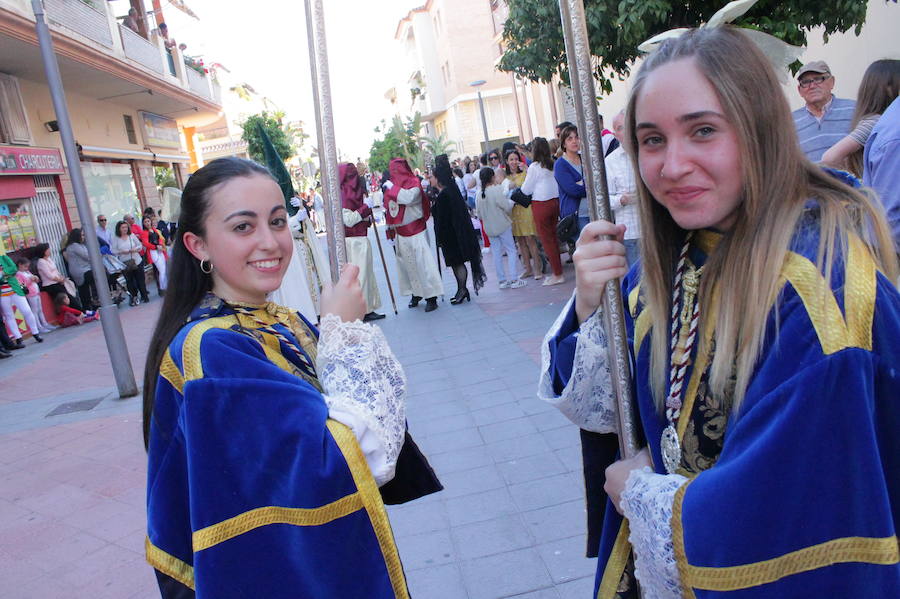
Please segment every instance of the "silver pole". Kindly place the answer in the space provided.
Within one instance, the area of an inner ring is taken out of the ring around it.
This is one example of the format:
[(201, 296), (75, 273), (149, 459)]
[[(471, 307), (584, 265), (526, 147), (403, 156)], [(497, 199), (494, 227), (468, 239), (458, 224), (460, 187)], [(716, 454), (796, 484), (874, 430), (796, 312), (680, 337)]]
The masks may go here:
[(482, 123), (484, 140), (485, 145), (484, 152), (489, 152), (490, 150), (489, 144), (490, 142), (483, 99), (482, 94), (480, 90), (478, 90), (477, 95), (479, 103), (481, 120)]
[(41, 0), (32, 0), (37, 35), (44, 67), (74, 193), (79, 216), (84, 231), (96, 288), (101, 302), (100, 320), (120, 398), (132, 397), (139, 393), (136, 383), (117, 307), (113, 304), (106, 281), (106, 272), (99, 249), (99, 245), (93, 229), (94, 219), (87, 195), (69, 114), (50, 32), (44, 18), (44, 12)]
[(346, 254), (338, 164), (334, 131), (324, 18), (322, 0), (304, 0), (305, 4), (310, 64), (316, 118), (317, 140), (319, 148), (320, 169), (328, 229), (327, 236), (332, 282), (338, 282), (341, 267), (346, 261)]
[[(575, 104), (579, 134), (583, 141), (582, 150), (583, 169), (591, 220), (601, 219), (614, 222), (609, 202), (607, 182), (591, 60), (583, 0), (559, 0), (560, 10), (570, 77)], [(609, 340), (608, 349), (614, 388), (618, 408), (620, 449), (623, 457), (630, 458), (640, 450), (632, 402), (632, 382), (622, 294), (619, 280), (611, 280), (605, 287), (603, 299), (603, 311), (604, 327)]]

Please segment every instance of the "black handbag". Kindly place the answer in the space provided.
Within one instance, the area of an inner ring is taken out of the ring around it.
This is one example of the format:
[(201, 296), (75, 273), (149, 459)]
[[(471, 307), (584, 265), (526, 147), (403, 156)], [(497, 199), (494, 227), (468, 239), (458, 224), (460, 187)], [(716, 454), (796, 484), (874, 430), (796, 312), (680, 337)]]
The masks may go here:
[(557, 237), (562, 242), (571, 242), (575, 241), (578, 235), (578, 220), (577, 213), (573, 213), (561, 219), (557, 225)]
[(518, 205), (522, 206), (524, 208), (528, 208), (532, 201), (532, 196), (524, 194), (519, 187), (512, 192), (510, 199)]

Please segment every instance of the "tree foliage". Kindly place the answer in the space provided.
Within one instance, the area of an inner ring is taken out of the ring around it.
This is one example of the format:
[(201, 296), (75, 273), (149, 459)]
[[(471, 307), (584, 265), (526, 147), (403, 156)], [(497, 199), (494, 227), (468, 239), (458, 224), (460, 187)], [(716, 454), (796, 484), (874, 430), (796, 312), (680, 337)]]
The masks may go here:
[(425, 155), (423, 139), (420, 134), (421, 124), (421, 114), (417, 112), (415, 116), (404, 120), (399, 116), (394, 117), (389, 128), (382, 120), (382, 125), (374, 129), (376, 133), (384, 132), (384, 138), (373, 142), (368, 163), (371, 169), (381, 172), (387, 169), (389, 163), (392, 158), (401, 157), (406, 159), (411, 168), (423, 168)]
[[(595, 74), (599, 92), (611, 93), (614, 78), (625, 79), (630, 73), (630, 69), (639, 54), (637, 46), (654, 35), (678, 27), (694, 27), (706, 21), (725, 4), (722, 0), (701, 0), (687, 3), (664, 0), (584, 0), (585, 15), (591, 51), (598, 58)], [(568, 80), (565, 50), (558, 3), (552, 0), (508, 0), (509, 17), (504, 26), (503, 39), (506, 50), (498, 65), (499, 69), (533, 81), (548, 82), (558, 73), (564, 81)], [(818, 0), (761, 0), (744, 15), (735, 21), (735, 25), (761, 30), (794, 45), (803, 46), (810, 28), (824, 26), (825, 35), (852, 30), (858, 35), (865, 21), (867, 1), (863, 0), (835, 0), (829, 3)]]
[(295, 131), (292, 125), (283, 123), (284, 114), (280, 112), (271, 113), (265, 111), (249, 116), (241, 125), (243, 131), (241, 139), (248, 143), (248, 153), (253, 160), (265, 164), (265, 158), (262, 140), (259, 133), (257, 125), (261, 124), (266, 131), (278, 154), (284, 161), (296, 154), (296, 146)]

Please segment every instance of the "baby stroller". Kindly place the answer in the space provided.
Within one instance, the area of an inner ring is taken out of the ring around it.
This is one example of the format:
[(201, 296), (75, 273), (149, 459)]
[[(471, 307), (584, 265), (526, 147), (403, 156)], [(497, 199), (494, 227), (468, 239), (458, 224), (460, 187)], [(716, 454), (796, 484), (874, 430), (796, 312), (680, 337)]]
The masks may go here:
[(124, 263), (115, 256), (108, 254), (102, 254), (105, 269), (107, 272), (107, 277), (111, 298), (114, 304), (118, 305), (127, 298), (126, 283), (123, 273), (125, 269)]

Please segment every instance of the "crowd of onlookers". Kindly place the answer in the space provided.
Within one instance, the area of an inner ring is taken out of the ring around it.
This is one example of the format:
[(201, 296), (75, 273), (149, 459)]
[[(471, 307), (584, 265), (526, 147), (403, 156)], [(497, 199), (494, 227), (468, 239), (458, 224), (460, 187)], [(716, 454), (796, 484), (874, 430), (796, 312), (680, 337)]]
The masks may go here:
[[(23, 336), (12, 308), (18, 309), (36, 343), (44, 342), (41, 335), (60, 327), (73, 326), (98, 319), (100, 302), (98, 285), (106, 285), (116, 306), (128, 299), (130, 307), (150, 300), (147, 288), (147, 274), (152, 273), (161, 296), (167, 288), (168, 249), (174, 236), (176, 224), (162, 221), (155, 209), (147, 207), (139, 225), (130, 213), (109, 228), (107, 216), (99, 214), (94, 229), (72, 228), (61, 242), (61, 256), (65, 265), (65, 273), (61, 272), (53, 258), (51, 246), (45, 243), (17, 252), (16, 259), (0, 254), (0, 297), (4, 326), (0, 328), (0, 359), (9, 357), (13, 351), (24, 347)], [(94, 273), (86, 242), (86, 234), (95, 234), (102, 257), (104, 273)]]
[[(557, 125), (553, 139), (538, 137), (524, 145), (508, 142), (481, 155), (460, 157), (451, 163), (459, 191), (470, 209), (473, 225), (480, 232), (484, 248), (491, 247), (500, 288), (520, 288), (528, 278), (543, 279), (544, 286), (564, 282), (562, 253), (571, 261), (576, 239), (589, 218), (578, 128), (568, 121)], [(879, 60), (870, 65), (864, 75), (855, 101), (836, 97), (832, 93), (835, 81), (828, 64), (820, 60), (807, 63), (797, 73), (798, 91), (806, 105), (793, 112), (799, 144), (810, 161), (853, 175), (846, 179), (852, 184), (864, 183), (877, 191), (885, 207), (896, 241), (900, 243), (900, 106), (896, 100), (900, 91), (900, 60)], [(614, 116), (611, 130), (604, 128), (601, 116), (601, 137), (607, 174), (610, 205), (617, 223), (625, 224), (626, 261), (631, 266), (639, 256), (640, 227), (634, 169), (624, 143), (624, 113)], [(435, 187), (433, 173), (418, 174), (425, 188)]]

